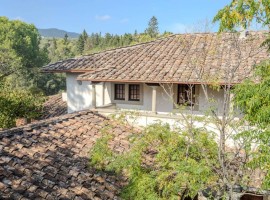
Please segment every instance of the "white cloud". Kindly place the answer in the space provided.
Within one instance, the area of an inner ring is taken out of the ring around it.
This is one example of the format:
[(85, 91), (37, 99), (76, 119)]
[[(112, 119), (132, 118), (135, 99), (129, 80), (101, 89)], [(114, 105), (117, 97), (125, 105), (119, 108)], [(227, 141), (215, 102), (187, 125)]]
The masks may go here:
[(121, 19), (120, 22), (121, 23), (125, 23), (129, 22), (129, 19), (127, 18), (123, 18), (125, 19)]
[(111, 16), (109, 15), (96, 15), (95, 18), (96, 20), (105, 21), (112, 19), (111, 18)]
[(180, 23), (175, 23), (171, 25), (165, 30), (168, 31), (175, 33), (185, 33), (189, 31), (190, 27), (187, 26), (187, 25)]

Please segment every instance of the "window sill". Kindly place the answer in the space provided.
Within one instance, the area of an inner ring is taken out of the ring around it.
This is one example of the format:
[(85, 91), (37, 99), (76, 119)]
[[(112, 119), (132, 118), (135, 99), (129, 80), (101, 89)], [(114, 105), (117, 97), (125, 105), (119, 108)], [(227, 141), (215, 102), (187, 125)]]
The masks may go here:
[(123, 100), (114, 100), (111, 102), (117, 104), (121, 104), (136, 105), (143, 105), (143, 101), (142, 100), (138, 101)]

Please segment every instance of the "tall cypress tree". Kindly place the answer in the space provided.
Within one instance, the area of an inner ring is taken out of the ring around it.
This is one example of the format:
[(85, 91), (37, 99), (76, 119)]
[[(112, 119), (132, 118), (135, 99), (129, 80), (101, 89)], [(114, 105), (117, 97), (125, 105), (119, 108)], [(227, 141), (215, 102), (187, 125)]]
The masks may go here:
[(150, 20), (148, 24), (148, 28), (144, 31), (152, 38), (157, 38), (158, 34), (159, 36), (158, 23), (157, 19), (154, 15)]
[(78, 39), (77, 44), (77, 50), (80, 55), (82, 55), (84, 50), (85, 42), (82, 34), (81, 34)]

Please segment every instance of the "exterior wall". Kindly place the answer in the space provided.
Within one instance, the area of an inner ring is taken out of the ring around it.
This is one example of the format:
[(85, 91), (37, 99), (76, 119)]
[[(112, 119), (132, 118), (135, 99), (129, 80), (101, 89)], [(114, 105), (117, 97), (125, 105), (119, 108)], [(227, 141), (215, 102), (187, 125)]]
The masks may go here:
[(222, 109), (223, 105), (224, 93), (223, 89), (220, 89), (219, 91), (211, 89), (212, 88), (207, 87), (207, 92), (209, 97), (211, 101), (212, 102), (208, 102), (206, 98), (203, 90), (201, 86), (200, 86), (198, 102), (199, 102), (199, 111), (203, 114), (208, 111), (209, 111), (210, 106), (216, 108), (219, 114), (221, 114)]
[[(114, 103), (116, 108), (121, 110), (122, 109), (132, 110), (139, 111), (145, 111), (152, 112), (152, 87), (145, 84), (141, 84), (142, 90), (142, 99), (140, 102), (124, 101), (114, 101), (114, 83), (104, 82), (100, 83), (96, 84), (96, 106), (99, 107), (109, 105)], [(70, 113), (76, 111), (92, 108), (92, 87), (90, 81), (84, 81), (80, 82), (76, 80), (78, 74), (72, 73), (67, 73), (67, 94), (68, 112)], [(176, 101), (177, 85), (166, 85), (157, 87), (157, 97), (156, 101), (158, 113), (177, 113), (178, 111), (174, 106), (173, 101)], [(197, 97), (195, 101), (199, 104), (195, 107), (195, 111), (198, 114), (204, 114), (208, 109), (209, 111), (209, 106), (215, 106), (220, 112), (222, 108), (223, 98), (223, 90), (215, 91), (208, 87), (208, 96), (214, 100), (211, 105), (207, 102), (201, 87), (197, 85), (195, 92)]]
[[(71, 73), (67, 73), (66, 75), (67, 93), (67, 97), (68, 113), (72, 113), (73, 112), (82, 110), (92, 108), (92, 89), (91, 82), (89, 81), (82, 81), (81, 84), (76, 79), (79, 74)], [(101, 106), (106, 105), (111, 103), (111, 99), (110, 95), (111, 91), (111, 83), (100, 83), (96, 84), (96, 106)]]
[[(120, 109), (129, 109), (133, 110), (150, 111), (152, 110), (152, 89), (151, 87), (146, 85), (147, 84), (142, 84), (143, 90), (143, 97), (142, 104), (135, 105), (130, 102), (126, 103), (116, 103), (116, 107)], [(173, 110), (173, 103), (169, 96), (166, 94), (162, 87), (157, 87), (157, 112), (172, 112)], [(112, 86), (113, 88), (113, 83)]]
[(81, 86), (79, 83), (76, 79), (78, 75), (78, 74), (71, 73), (67, 73), (66, 75), (67, 93), (67, 97), (68, 113), (69, 113), (85, 109), (90, 108), (91, 108), (91, 97), (92, 99), (91, 93), (92, 87), (88, 81), (81, 82)]

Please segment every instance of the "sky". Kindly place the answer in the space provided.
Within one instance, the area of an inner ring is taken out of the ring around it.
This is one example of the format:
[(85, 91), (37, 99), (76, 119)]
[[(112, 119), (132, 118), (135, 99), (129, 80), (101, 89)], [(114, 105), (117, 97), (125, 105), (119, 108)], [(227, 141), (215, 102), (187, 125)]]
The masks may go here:
[[(56, 28), (68, 31), (80, 33), (85, 29), (89, 33), (96, 32), (117, 34), (132, 33), (136, 30), (141, 33), (146, 29), (149, 21), (152, 16), (156, 16), (158, 20), (160, 32), (169, 31), (174, 33), (195, 32), (204, 29), (206, 21), (211, 22), (216, 13), (222, 8), (230, 2), (230, 0), (0, 0), (0, 16), (5, 16), (11, 19), (18, 19), (33, 24), (39, 28)], [(210, 25), (213, 31), (217, 31), (217, 25)]]

